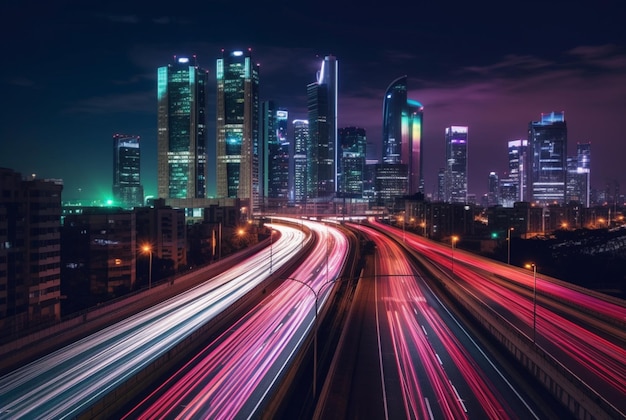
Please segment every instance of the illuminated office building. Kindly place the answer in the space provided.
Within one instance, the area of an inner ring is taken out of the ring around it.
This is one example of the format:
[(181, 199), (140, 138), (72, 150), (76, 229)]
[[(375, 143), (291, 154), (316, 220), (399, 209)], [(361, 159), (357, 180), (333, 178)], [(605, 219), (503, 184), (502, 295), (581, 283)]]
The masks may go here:
[(513, 180), (513, 185), (515, 188), (515, 201), (528, 201), (527, 187), (528, 181), (528, 170), (530, 159), (528, 152), (528, 140), (524, 139), (516, 139), (508, 142), (509, 179)]
[(388, 164), (405, 165), (408, 176), (407, 190), (402, 194), (414, 194), (418, 192), (424, 192), (424, 187), (422, 158), (422, 134), (423, 106), (418, 102), (407, 98), (407, 76), (402, 76), (391, 83), (387, 89), (383, 103), (383, 135), (382, 162)]
[(208, 73), (196, 65), (195, 58), (177, 57), (172, 64), (158, 68), (158, 140), (158, 196), (165, 199), (206, 198), (207, 182), (206, 92)]
[(316, 82), (307, 85), (307, 103), (309, 127), (309, 145), (307, 149), (307, 198), (315, 200), (329, 200), (333, 198), (336, 192), (337, 160), (338, 147), (337, 136), (337, 96), (338, 74), (338, 62), (334, 56), (326, 56), (317, 75)]
[(487, 205), (492, 206), (500, 204), (500, 182), (497, 173), (493, 171), (489, 173), (488, 182)]
[(259, 64), (253, 64), (250, 50), (244, 51), (222, 52), (222, 57), (217, 60), (216, 78), (217, 82), (217, 193), (217, 197), (240, 198), (249, 216), (260, 207), (259, 152), (259, 136)]
[(307, 148), (309, 136), (309, 120), (294, 119), (292, 123), (293, 125), (294, 147), (293, 161), (294, 169), (294, 202), (298, 204), (305, 204), (307, 195)]
[(566, 195), (567, 153), (567, 127), (563, 112), (553, 112), (548, 114), (541, 114), (541, 120), (530, 122), (528, 132), (529, 149), (531, 164), (531, 177), (530, 186), (531, 201), (540, 205), (555, 204), (565, 204)]
[(450, 126), (445, 129), (445, 146), (446, 156), (445, 179), (445, 202), (452, 203), (467, 203), (467, 191), (468, 179), (467, 175), (468, 163), (468, 126)]
[(584, 206), (589, 208), (590, 202), (590, 143), (577, 143), (576, 156), (567, 157), (567, 169), (566, 202), (568, 203), (573, 201), (578, 202)]
[(261, 126), (260, 131), (262, 156), (260, 168), (260, 174), (262, 194), (266, 208), (281, 207), (287, 204), (289, 193), (289, 143), (287, 135), (288, 117), (288, 111), (277, 108), (273, 101), (264, 101), (261, 105)]
[(364, 170), (366, 154), (366, 134), (365, 129), (355, 127), (339, 128), (340, 157), (338, 167), (338, 191), (340, 196), (351, 198), (362, 198), (363, 194), (363, 188)]
[(116, 134), (113, 137), (113, 193), (115, 204), (129, 209), (130, 208), (143, 205), (143, 187), (140, 180), (140, 140), (139, 136), (131, 136)]

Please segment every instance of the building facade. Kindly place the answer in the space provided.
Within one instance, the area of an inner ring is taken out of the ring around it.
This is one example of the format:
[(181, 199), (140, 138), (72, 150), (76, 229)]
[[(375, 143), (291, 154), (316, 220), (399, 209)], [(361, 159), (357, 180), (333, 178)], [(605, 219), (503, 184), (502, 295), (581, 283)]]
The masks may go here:
[(391, 164), (401, 164), (407, 166), (408, 179), (407, 190), (403, 194), (413, 194), (424, 191), (423, 167), (422, 162), (423, 157), (422, 132), (423, 106), (418, 102), (407, 98), (407, 76), (402, 76), (391, 83), (387, 88), (383, 102), (383, 130), (382, 163)]
[(290, 158), (289, 149), (290, 145), (287, 136), (288, 114), (286, 110), (278, 109), (273, 101), (264, 101), (261, 105), (260, 133), (262, 154), (260, 169), (260, 176), (262, 188), (263, 208), (273, 208), (282, 207), (287, 204), (289, 195), (289, 164)]
[(366, 154), (366, 134), (365, 129), (354, 127), (340, 128), (338, 133), (341, 152), (338, 168), (338, 192), (341, 197), (354, 198), (362, 198), (363, 194), (363, 184)]
[(206, 105), (206, 91), (208, 79), (208, 73), (187, 57), (178, 57), (172, 64), (158, 68), (157, 98), (158, 102), (158, 198), (206, 198), (207, 162)]
[(514, 201), (528, 201), (528, 171), (529, 165), (528, 140), (524, 139), (517, 139), (508, 142), (508, 157), (509, 179), (513, 180), (513, 184), (515, 188), (515, 197)]
[(10, 169), (0, 168), (0, 189), (3, 193), (0, 197), (0, 330), (12, 332), (44, 322), (59, 321), (61, 314), (61, 241), (60, 237), (61, 219), (61, 193), (63, 188), (62, 181), (37, 179), (34, 176), (26, 180), (18, 173)]
[(253, 63), (250, 50), (245, 52), (237, 50), (228, 52), (222, 51), (222, 57), (217, 60), (216, 76), (217, 80), (217, 119), (216, 123), (217, 137), (217, 196), (221, 198), (239, 198), (247, 209), (249, 216), (260, 208), (259, 147), (259, 65)]
[(467, 174), (468, 166), (468, 126), (450, 126), (445, 129), (445, 150), (446, 154), (445, 181), (445, 202), (452, 203), (467, 203), (467, 192), (468, 178)]
[(307, 150), (307, 198), (316, 201), (328, 201), (333, 199), (336, 193), (337, 161), (338, 156), (337, 123), (338, 61), (335, 56), (326, 56), (317, 74), (316, 81), (307, 85), (307, 104), (309, 127), (309, 138)]
[(541, 120), (529, 122), (528, 136), (531, 167), (530, 198), (533, 203), (545, 206), (549, 204), (564, 204), (566, 197), (567, 153), (567, 127), (563, 112), (553, 112), (548, 114), (541, 114)]
[(140, 140), (139, 136), (133, 136), (118, 134), (113, 135), (113, 196), (116, 204), (126, 208), (130, 208), (143, 205), (144, 197), (143, 186), (141, 185), (140, 170), (140, 162), (141, 158), (140, 147)]
[(293, 189), (294, 203), (302, 205), (306, 204), (307, 192), (307, 148), (309, 137), (309, 120), (295, 119), (292, 122), (293, 126), (294, 146), (293, 163), (294, 169), (293, 173), (294, 185)]
[(72, 298), (92, 299), (91, 305), (126, 293), (134, 288), (136, 277), (136, 235), (135, 212), (118, 208), (96, 207), (84, 207), (81, 212), (64, 216), (63, 231), (63, 275), (72, 289), (71, 293), (81, 289), (85, 295)]

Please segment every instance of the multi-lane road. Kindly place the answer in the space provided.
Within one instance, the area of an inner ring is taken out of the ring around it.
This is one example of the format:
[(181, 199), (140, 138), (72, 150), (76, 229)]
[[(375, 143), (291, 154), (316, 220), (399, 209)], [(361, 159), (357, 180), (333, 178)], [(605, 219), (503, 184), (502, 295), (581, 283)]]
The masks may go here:
[[(290, 260), (306, 239), (303, 232), (292, 227), (278, 225), (274, 227), (281, 232), (280, 239), (256, 255), (241, 262), (231, 269), (184, 293), (100, 331), (11, 372), (0, 378), (0, 418), (72, 418), (82, 413), (117, 387), (154, 362), (253, 289), (276, 269)], [(302, 305), (299, 311), (310, 314), (311, 300), (301, 296)], [(339, 243), (331, 251), (339, 257), (345, 244)], [(248, 351), (262, 351), (258, 345)], [(264, 337), (267, 331), (263, 330), (257, 337)], [(331, 267), (330, 259), (326, 267)]]
[(525, 336), (556, 364), (576, 377), (591, 395), (614, 408), (616, 413), (626, 416), (626, 334), (626, 306), (623, 301), (598, 294), (537, 274), (532, 270), (513, 267), (445, 246), (379, 223), (374, 223), (377, 229), (404, 241), (407, 246), (417, 251), (424, 257), (448, 271), (454, 280), (447, 283), (448, 287), (456, 290), (458, 294), (476, 302), (485, 310), (496, 316), (508, 325)]
[[(550, 407), (543, 407), (527, 394), (523, 387), (518, 387), (496, 360), (475, 341), (472, 335), (429, 287), (401, 247), (394, 241), (377, 230), (361, 225), (352, 225), (375, 243), (374, 269), (366, 272), (359, 281), (354, 312), (346, 327), (348, 336), (346, 347), (338, 357), (316, 415), (321, 418), (339, 413), (341, 418), (363, 418), (373, 415), (377, 418), (434, 418), (451, 419), (474, 418), (548, 418), (556, 414)], [(335, 398), (338, 393), (345, 395), (343, 399)]]
[(335, 228), (307, 222), (308, 227), (319, 236), (320, 240), (305, 262), (285, 279), (282, 284), (217, 339), (211, 343), (181, 369), (175, 373), (146, 398), (126, 413), (123, 418), (159, 419), (164, 418), (250, 418), (260, 410), (280, 377), (288, 367), (294, 355), (314, 330), (317, 312), (324, 304), (330, 294), (334, 283), (346, 262), (348, 243), (347, 237)]

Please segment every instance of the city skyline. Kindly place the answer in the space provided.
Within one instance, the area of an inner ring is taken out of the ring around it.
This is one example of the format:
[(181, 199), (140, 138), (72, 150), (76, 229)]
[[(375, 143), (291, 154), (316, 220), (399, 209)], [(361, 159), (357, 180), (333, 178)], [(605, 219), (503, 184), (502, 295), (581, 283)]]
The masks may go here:
[[(155, 69), (170, 62), (173, 56), (196, 55), (200, 66), (209, 70), (207, 133), (215, 142), (215, 62), (222, 48), (252, 49), (260, 68), (260, 100), (271, 100), (289, 112), (290, 120), (306, 118), (306, 87), (326, 54), (340, 60), (338, 128), (354, 126), (366, 129), (369, 150), (379, 148), (382, 141), (382, 108), (384, 91), (392, 80), (407, 74), (410, 96), (424, 105), (424, 176), (426, 193), (434, 193), (438, 169), (444, 165), (445, 126), (468, 125), (470, 133), (468, 192), (477, 196), (487, 192), (489, 172), (494, 171), (502, 178), (508, 166), (507, 141), (526, 137), (527, 125), (541, 113), (564, 112), (568, 125), (568, 154), (574, 153), (576, 143), (591, 143), (593, 148), (591, 184), (601, 189), (606, 181), (616, 180), (626, 186), (620, 159), (626, 152), (626, 144), (620, 141), (620, 117), (626, 110), (626, 42), (618, 24), (617, 2), (606, 1), (591, 9), (544, 4), (535, 22), (529, 20), (530, 4), (496, 20), (471, 4), (441, 11), (437, 5), (420, 5), (421, 20), (415, 21), (418, 5), (406, 6), (396, 25), (389, 29), (394, 4), (372, 4), (359, 9), (335, 8), (330, 16), (308, 13), (305, 7), (291, 4), (276, 8), (281, 31), (268, 28), (261, 22), (269, 15), (257, 6), (240, 12), (241, 32), (224, 31), (229, 19), (236, 17), (226, 1), (168, 15), (158, 2), (126, 6), (114, 2), (101, 7), (68, 2), (38, 6), (40, 13), (32, 13), (23, 5), (2, 5), (7, 22), (3, 29), (6, 56), (12, 57), (11, 64), (2, 68), (0, 78), (9, 105), (0, 120), (0, 165), (28, 175), (64, 179), (63, 197), (93, 199), (111, 197), (109, 138), (116, 132), (134, 132), (142, 138), (142, 180), (146, 195), (156, 195), (157, 94)], [(454, 22), (454, 30), (439, 27), (446, 21)], [(210, 17), (215, 29), (202, 25)], [(523, 31), (532, 23), (534, 31)]]

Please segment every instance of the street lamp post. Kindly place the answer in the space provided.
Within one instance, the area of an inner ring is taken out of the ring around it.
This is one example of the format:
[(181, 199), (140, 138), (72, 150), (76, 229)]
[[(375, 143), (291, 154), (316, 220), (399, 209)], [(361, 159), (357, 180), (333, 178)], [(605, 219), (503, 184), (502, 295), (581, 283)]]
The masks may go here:
[(537, 267), (535, 263), (525, 264), (525, 268), (533, 268), (533, 345), (536, 341), (536, 313), (537, 279)]
[(143, 251), (149, 253), (149, 289), (151, 289), (152, 269), (152, 250), (150, 246), (148, 245), (144, 245), (143, 247)]
[(510, 265), (510, 260), (511, 238), (511, 231), (515, 230), (514, 229), (513, 227), (510, 227), (507, 232), (507, 264)]
[(317, 352), (318, 343), (317, 345), (318, 337), (318, 306), (319, 294), (325, 286), (335, 283), (335, 280), (331, 281), (327, 281), (321, 285), (318, 291), (317, 291), (307, 283), (298, 279), (290, 277), (286, 277), (285, 280), (291, 280), (299, 283), (309, 289), (313, 294), (315, 298), (315, 307), (314, 330), (314, 355), (313, 378), (313, 398), (317, 397), (316, 396), (317, 384)]
[(271, 217), (270, 219), (270, 274), (272, 274), (273, 269), (272, 265), (273, 261), (272, 262), (273, 256), (273, 233), (274, 231), (271, 225)]
[(455, 243), (459, 240), (458, 236), (452, 236), (451, 239), (451, 270), (453, 274), (454, 272), (454, 253)]

